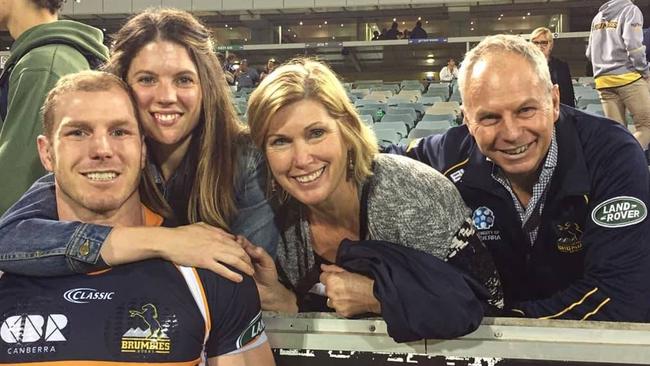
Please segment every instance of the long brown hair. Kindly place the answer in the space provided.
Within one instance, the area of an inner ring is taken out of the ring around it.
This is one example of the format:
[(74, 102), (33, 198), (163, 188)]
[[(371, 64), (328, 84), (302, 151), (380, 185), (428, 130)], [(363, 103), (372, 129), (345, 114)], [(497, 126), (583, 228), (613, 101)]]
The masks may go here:
[[(202, 105), (199, 122), (192, 134), (199, 142), (192, 144), (188, 152), (197, 163), (192, 190), (189, 198), (187, 217), (191, 223), (202, 221), (228, 230), (229, 224), (236, 214), (234, 180), (236, 168), (237, 146), (235, 142), (244, 134), (243, 127), (238, 121), (222, 69), (213, 50), (213, 41), (209, 30), (197, 19), (187, 12), (175, 9), (153, 8), (144, 11), (130, 19), (114, 36), (107, 70), (126, 80), (131, 61), (144, 46), (155, 41), (168, 41), (185, 48), (196, 66), (200, 80), (202, 96)], [(147, 169), (143, 198), (163, 196), (154, 183), (151, 173)], [(171, 211), (171, 207), (163, 208), (168, 215)]]

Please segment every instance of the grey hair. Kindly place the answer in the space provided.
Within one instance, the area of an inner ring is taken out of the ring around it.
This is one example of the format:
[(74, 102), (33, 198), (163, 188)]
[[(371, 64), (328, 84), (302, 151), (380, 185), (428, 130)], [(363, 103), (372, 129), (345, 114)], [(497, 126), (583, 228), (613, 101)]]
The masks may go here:
[(459, 90), (461, 94), (461, 99), (465, 95), (467, 88), (467, 83), (471, 77), (474, 66), (481, 59), (493, 54), (500, 53), (513, 53), (521, 56), (529, 62), (538, 78), (541, 86), (545, 86), (550, 93), (553, 87), (551, 79), (546, 57), (535, 45), (518, 36), (501, 34), (487, 37), (467, 53), (459, 70), (458, 81)]

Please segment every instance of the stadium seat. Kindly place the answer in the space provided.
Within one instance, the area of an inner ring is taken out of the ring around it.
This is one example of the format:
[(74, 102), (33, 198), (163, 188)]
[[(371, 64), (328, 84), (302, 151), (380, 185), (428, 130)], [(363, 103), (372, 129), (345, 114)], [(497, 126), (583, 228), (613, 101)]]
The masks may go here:
[(382, 128), (373, 128), (374, 132), (379, 144), (382, 146), (385, 146), (391, 144), (395, 144), (400, 141), (402, 137), (394, 130), (387, 128), (386, 129)]
[(423, 93), (423, 97), (439, 97), (443, 99), (443, 101), (446, 101), (449, 97), (449, 90), (447, 89), (429, 89), (424, 95)]
[(413, 108), (390, 107), (389, 107), (388, 110), (388, 114), (406, 114), (411, 116), (411, 122), (416, 122), (414, 121), (418, 120), (418, 115), (415, 109)]
[(400, 83), (401, 87), (413, 85), (423, 85), (421, 84), (423, 83), (418, 80), (404, 80)]
[(368, 95), (370, 94), (370, 89), (352, 89), (351, 91), (350, 89), (350, 94), (356, 95), (359, 98), (363, 98)]
[(579, 77), (578, 80), (578, 84), (585, 85), (589, 85), (593, 87), (595, 84), (594, 77)]
[(372, 126), (374, 122), (374, 116), (369, 114), (360, 114), (359, 116), (362, 122), (367, 125), (370, 126)]
[(462, 104), (462, 102), (461, 97), (459, 92), (455, 92), (457, 93), (452, 93), (452, 95), (450, 96), (448, 101), (451, 102), (456, 102), (460, 104), (458, 105)]
[(590, 104), (601, 104), (600, 99), (598, 98), (592, 99), (594, 98), (580, 98), (577, 103), (575, 108), (584, 109)]
[(383, 92), (376, 92), (381, 94), (370, 94), (363, 98), (366, 100), (377, 102), (379, 102), (386, 103), (388, 98)]
[(408, 114), (393, 114), (389, 113), (385, 115), (381, 119), (380, 123), (395, 122), (399, 122), (403, 123), (407, 125), (409, 129), (414, 127), (415, 125), (415, 120)]
[(389, 90), (380, 90), (382, 91), (372, 90), (369, 96), (372, 97), (376, 96), (379, 97), (384, 97), (382, 98), (386, 100), (389, 98), (393, 96), (393, 91)]
[(450, 83), (446, 82), (438, 82), (436, 83), (430, 83), (428, 87), (428, 90), (439, 89), (449, 89), (449, 87)]
[(401, 90), (403, 91), (406, 90), (416, 90), (421, 92), (424, 90), (424, 86), (423, 86), (420, 84), (414, 85), (416, 84), (411, 84), (413, 85), (404, 85)]
[(413, 108), (419, 115), (423, 115), (425, 110), (423, 103), (419, 103), (415, 102), (417, 103), (399, 103), (396, 108)]
[(377, 87), (371, 89), (371, 92), (378, 91), (389, 91), (393, 94), (395, 94), (400, 90), (400, 86), (396, 84), (384, 84), (383, 86)]
[(387, 103), (382, 103), (375, 100), (372, 100), (363, 99), (355, 101), (355, 107), (358, 108), (373, 108), (382, 109), (386, 114), (388, 107)]
[(372, 107), (363, 107), (357, 109), (357, 113), (360, 115), (368, 115), (372, 116), (373, 119), (376, 123), (379, 119), (377, 115), (378, 108)]
[(431, 106), (436, 102), (444, 101), (442, 100), (444, 99), (440, 96), (432, 96), (434, 97), (427, 96), (423, 96), (420, 100), (421, 103), (426, 106)]
[(455, 122), (456, 118), (456, 115), (452, 113), (449, 113), (445, 114), (425, 114), (420, 122), (425, 121), (445, 121), (449, 123), (451, 126), (451, 123)]
[(599, 115), (604, 116), (604, 112), (602, 104), (598, 103), (596, 104), (588, 104), (585, 109), (586, 112), (588, 112)]
[(407, 137), (408, 133), (408, 129), (406, 124), (403, 122), (399, 121), (389, 122), (384, 122), (383, 120), (380, 122), (378, 122), (373, 125), (373, 129), (375, 130), (380, 129), (390, 129), (394, 131), (400, 135), (400, 138), (405, 137)]
[(408, 139), (411, 140), (419, 138), (428, 136), (436, 133), (437, 129), (421, 128), (416, 128), (412, 130), (411, 130), (408, 135)]
[(416, 126), (417, 129), (433, 129), (438, 130), (445, 129), (445, 130), (451, 127), (450, 121), (443, 120), (433, 121), (424, 121), (424, 120), (419, 122)]
[(387, 104), (390, 105), (394, 106), (401, 103), (410, 103), (414, 102), (417, 98), (415, 96), (406, 94), (408, 95), (395, 95), (391, 97), (387, 100)]

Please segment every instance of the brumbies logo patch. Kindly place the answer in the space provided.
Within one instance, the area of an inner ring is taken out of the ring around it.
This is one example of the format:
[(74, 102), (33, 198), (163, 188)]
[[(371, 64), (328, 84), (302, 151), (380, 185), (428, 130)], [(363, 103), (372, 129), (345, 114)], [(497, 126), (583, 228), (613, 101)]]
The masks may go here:
[[(148, 353), (169, 354), (171, 349), (170, 339), (166, 333), (167, 325), (160, 325), (158, 310), (155, 305), (149, 303), (144, 305), (139, 310), (129, 310), (129, 317), (137, 319), (138, 326), (135, 328), (131, 328), (122, 336), (121, 347), (121, 352), (142, 353)], [(143, 324), (143, 328), (139, 327)]]
[(619, 196), (604, 201), (594, 208), (591, 215), (592, 219), (596, 224), (604, 227), (613, 228), (623, 227), (633, 225), (643, 221), (647, 215), (647, 209), (644, 202), (634, 197), (624, 196)]
[(263, 332), (265, 328), (265, 325), (262, 319), (262, 315), (261, 310), (255, 318), (251, 321), (247, 327), (240, 335), (237, 339), (236, 344), (237, 349), (241, 348)]
[(579, 225), (576, 223), (571, 222), (567, 222), (556, 226), (558, 234), (558, 238), (557, 245), (558, 250), (563, 253), (575, 253), (581, 251), (583, 247), (581, 240), (583, 232)]

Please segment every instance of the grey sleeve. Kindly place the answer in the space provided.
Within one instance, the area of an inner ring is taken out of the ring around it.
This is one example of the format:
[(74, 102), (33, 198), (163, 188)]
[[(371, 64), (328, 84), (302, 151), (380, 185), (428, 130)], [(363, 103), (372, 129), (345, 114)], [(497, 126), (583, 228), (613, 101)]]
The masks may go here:
[(377, 160), (377, 167), (374, 178), (376, 182), (372, 196), (369, 200), (368, 212), (370, 233), (375, 236), (371, 239), (385, 240), (424, 251), (445, 260), (451, 249), (454, 236), (470, 213), (455, 186), (441, 174), (429, 166), (402, 156), (381, 154)]
[(644, 75), (648, 75), (648, 64), (645, 55), (645, 48), (643, 44), (643, 16), (638, 7), (633, 6), (625, 18), (622, 31), (622, 36), (631, 62), (635, 70)]

